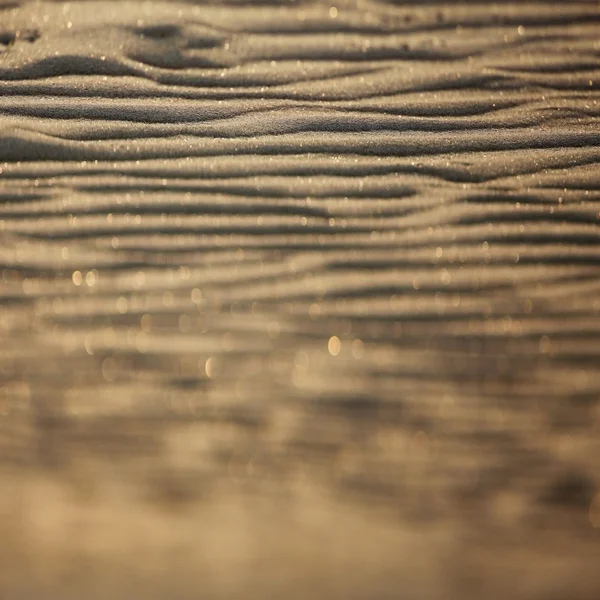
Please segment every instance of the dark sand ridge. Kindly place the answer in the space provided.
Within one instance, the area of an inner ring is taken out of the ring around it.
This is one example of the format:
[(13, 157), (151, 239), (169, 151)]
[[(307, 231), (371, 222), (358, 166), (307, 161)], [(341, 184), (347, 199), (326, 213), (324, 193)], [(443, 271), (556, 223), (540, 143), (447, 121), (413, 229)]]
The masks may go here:
[(207, 598), (441, 599), (455, 598), (594, 599), (600, 597), (600, 109), (600, 12), (597, 2), (298, 2), (0, 2), (0, 552), (0, 597), (12, 599)]

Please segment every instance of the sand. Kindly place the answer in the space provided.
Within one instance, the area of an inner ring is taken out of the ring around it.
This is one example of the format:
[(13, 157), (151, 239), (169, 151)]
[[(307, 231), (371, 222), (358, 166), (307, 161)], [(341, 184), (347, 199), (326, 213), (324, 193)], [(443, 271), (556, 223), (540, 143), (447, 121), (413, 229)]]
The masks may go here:
[(24, 2), (0, 0), (0, 598), (14, 599), (259, 599), (430, 600), (494, 598), (594, 600), (600, 595), (600, 14), (597, 2), (302, 2), (155, 2), (121, 1)]

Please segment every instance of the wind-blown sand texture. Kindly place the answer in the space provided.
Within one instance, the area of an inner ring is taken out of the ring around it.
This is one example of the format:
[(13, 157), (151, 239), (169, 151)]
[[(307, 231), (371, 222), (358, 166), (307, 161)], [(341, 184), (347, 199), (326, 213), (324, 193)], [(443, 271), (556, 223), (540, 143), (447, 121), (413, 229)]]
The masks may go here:
[(414, 2), (375, 0), (330, 3), (89, 1), (32, 3), (0, 1), (0, 595), (2, 599), (425, 599), (597, 599), (600, 595), (600, 13), (597, 2)]

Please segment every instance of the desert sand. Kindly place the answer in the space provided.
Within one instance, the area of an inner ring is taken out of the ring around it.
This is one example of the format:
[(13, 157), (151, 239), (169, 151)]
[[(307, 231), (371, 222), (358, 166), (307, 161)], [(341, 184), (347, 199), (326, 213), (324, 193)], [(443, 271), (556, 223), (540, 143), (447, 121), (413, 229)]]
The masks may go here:
[(600, 594), (600, 12), (598, 2), (419, 2), (375, 0), (316, 2), (161, 2), (123, 1), (0, 2), (0, 599), (245, 599), (436, 600), (469, 599), (596, 600)]

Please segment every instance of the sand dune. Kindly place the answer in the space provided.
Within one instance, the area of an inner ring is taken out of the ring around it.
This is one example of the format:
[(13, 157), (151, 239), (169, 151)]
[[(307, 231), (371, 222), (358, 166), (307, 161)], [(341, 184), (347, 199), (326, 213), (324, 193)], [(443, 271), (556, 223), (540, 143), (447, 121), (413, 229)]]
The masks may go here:
[(345, 2), (154, 2), (122, 1), (25, 2), (0, 0), (0, 481), (0, 598), (338, 598), (342, 599), (597, 598), (600, 594), (600, 109), (600, 15), (597, 2), (419, 2), (358, 0)]

